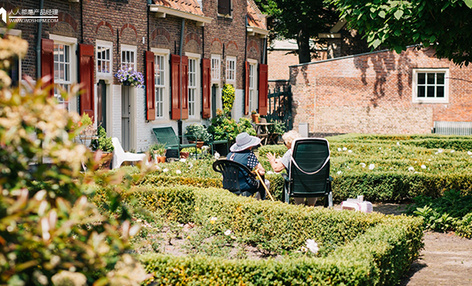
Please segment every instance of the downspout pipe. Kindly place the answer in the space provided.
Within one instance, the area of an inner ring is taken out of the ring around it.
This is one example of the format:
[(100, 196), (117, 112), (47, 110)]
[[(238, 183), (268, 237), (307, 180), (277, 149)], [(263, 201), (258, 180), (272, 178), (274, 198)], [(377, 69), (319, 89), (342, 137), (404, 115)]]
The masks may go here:
[(181, 26), (181, 30), (179, 50), (180, 63), (179, 68), (180, 82), (181, 80), (180, 89), (180, 99), (179, 97), (180, 103), (180, 115), (178, 123), (178, 132), (181, 137), (183, 134), (182, 118), (183, 110), (182, 112), (183, 96), (183, 86), (182, 82), (183, 78), (182, 79), (183, 71), (182, 66), (183, 46), (184, 39), (185, 23), (185, 19), (182, 19)]
[[(37, 54), (36, 61), (36, 74), (37, 79), (40, 79), (41, 77), (41, 43), (42, 27), (42, 23), (43, 22), (39, 21), (38, 26), (37, 38), (36, 51), (36, 56)], [(44, 0), (40, 0), (39, 9), (42, 10), (44, 5)]]

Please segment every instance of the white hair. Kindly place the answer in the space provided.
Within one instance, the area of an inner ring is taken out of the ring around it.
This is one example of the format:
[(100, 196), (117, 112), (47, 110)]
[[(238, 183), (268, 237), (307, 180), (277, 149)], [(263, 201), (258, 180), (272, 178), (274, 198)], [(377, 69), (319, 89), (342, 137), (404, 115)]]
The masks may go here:
[(297, 131), (293, 130), (287, 132), (282, 135), (282, 138), (286, 144), (291, 145), (294, 140), (301, 137), (301, 136)]

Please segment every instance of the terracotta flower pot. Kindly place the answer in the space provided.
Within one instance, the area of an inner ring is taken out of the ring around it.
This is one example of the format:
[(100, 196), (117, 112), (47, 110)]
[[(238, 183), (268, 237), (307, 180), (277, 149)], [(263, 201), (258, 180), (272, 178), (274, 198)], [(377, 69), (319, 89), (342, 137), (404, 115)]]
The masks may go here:
[(252, 119), (254, 123), (259, 123), (259, 114), (252, 114), (251, 117), (252, 115)]
[(157, 159), (157, 163), (165, 163), (166, 161), (166, 157), (164, 156), (160, 156), (156, 157)]

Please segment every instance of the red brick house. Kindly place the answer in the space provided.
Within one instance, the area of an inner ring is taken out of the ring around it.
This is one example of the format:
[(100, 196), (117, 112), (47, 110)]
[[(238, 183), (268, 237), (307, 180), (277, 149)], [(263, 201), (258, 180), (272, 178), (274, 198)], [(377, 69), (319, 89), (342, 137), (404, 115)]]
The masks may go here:
[(308, 122), (310, 134), (352, 133), (409, 134), (431, 133), (434, 127), (446, 122), (452, 126), (459, 125), (463, 122), (472, 122), (472, 67), (460, 67), (448, 60), (435, 58), (433, 50), (417, 50), (413, 46), (400, 54), (389, 51), (381, 51), (337, 58), (290, 67), (290, 82), (292, 86), (293, 98), (294, 126)]
[[(109, 136), (118, 137), (126, 150), (144, 151), (156, 141), (151, 132), (155, 126), (172, 126), (176, 133), (184, 132), (187, 125), (198, 122), (208, 125), (217, 108), (221, 108), (221, 89), (226, 82), (236, 87), (236, 98), (232, 116), (237, 119), (256, 109), (263, 114), (267, 104), (267, 71), (265, 47), (267, 31), (264, 18), (252, 0), (94, 0), (13, 1), (9, 0), (0, 0), (0, 6), (6, 10), (10, 20), (19, 15), (28, 17), (49, 16), (47, 21), (19, 21), (13, 31), (29, 42), (29, 49), (25, 58), (21, 59), (17, 73), (20, 79), (24, 74), (36, 78), (51, 74), (53, 82), (67, 89), (74, 83), (82, 83), (84, 93), (78, 98), (65, 103), (57, 91), (53, 92), (67, 109), (92, 115), (96, 123), (104, 126)], [(144, 88), (121, 85), (114, 76), (120, 68), (130, 68), (144, 74)]]

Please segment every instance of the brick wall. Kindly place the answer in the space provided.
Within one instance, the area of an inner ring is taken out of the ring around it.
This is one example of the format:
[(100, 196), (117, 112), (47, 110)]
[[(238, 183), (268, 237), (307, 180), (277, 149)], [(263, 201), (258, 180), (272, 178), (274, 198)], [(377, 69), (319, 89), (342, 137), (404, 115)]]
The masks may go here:
[[(430, 133), (434, 121), (472, 121), (472, 103), (471, 99), (472, 89), (472, 67), (460, 67), (447, 60), (438, 60), (431, 51), (409, 49), (399, 55), (394, 52), (385, 51), (347, 57), (290, 67), (290, 80), (292, 87), (294, 103), (294, 127), (303, 122), (309, 122), (310, 133), (347, 133), (351, 132), (366, 133), (396, 134)], [(450, 73), (449, 92), (449, 100), (448, 104), (412, 103), (412, 68), (448, 68)]]
[(289, 66), (298, 65), (299, 61), (297, 54), (286, 54), (290, 51), (284, 50), (273, 50), (268, 52), (269, 75), (268, 76), (269, 80), (285, 80), (289, 79), (290, 75), (290, 70)]

